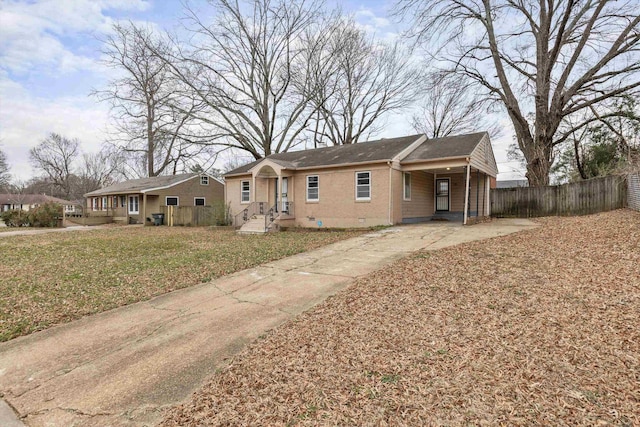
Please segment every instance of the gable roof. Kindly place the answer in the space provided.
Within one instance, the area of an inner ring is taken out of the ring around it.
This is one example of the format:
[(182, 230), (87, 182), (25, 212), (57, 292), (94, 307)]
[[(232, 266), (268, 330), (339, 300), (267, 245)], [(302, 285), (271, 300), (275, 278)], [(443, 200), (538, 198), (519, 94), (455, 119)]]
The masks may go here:
[(168, 188), (187, 181), (197, 176), (209, 176), (210, 179), (221, 182), (216, 178), (207, 174), (188, 173), (188, 174), (171, 175), (151, 177), (129, 180), (119, 183), (97, 190), (88, 193), (83, 196), (87, 197), (129, 193), (145, 193), (154, 190)]
[[(365, 142), (355, 144), (343, 145), (273, 154), (266, 157), (268, 159), (288, 169), (296, 169), (329, 166), (356, 163), (365, 163), (390, 160), (396, 155), (408, 147), (424, 135), (418, 134), (409, 136)], [(228, 172), (225, 176), (247, 173), (253, 167), (265, 159), (260, 159)]]
[(0, 194), (0, 205), (9, 204), (13, 204), (15, 205), (19, 204), (30, 205), (41, 204), (49, 202), (52, 202), (64, 205), (72, 205), (76, 203), (51, 196), (43, 194)]
[[(390, 161), (407, 149), (415, 142), (424, 137), (423, 133), (407, 136), (352, 144), (273, 154), (266, 157), (268, 159), (288, 169), (299, 169), (327, 167), (333, 167), (348, 164)], [(450, 158), (458, 158), (470, 156), (473, 151), (485, 136), (486, 132), (476, 133), (426, 140), (411, 150), (409, 154), (401, 159), (401, 164), (413, 162)], [(247, 174), (255, 166), (266, 159), (260, 159), (230, 171), (224, 176)]]
[(480, 132), (468, 134), (444, 137), (427, 140), (413, 151), (400, 162), (403, 163), (449, 158), (466, 157), (471, 155), (471, 154), (487, 133), (485, 132)]

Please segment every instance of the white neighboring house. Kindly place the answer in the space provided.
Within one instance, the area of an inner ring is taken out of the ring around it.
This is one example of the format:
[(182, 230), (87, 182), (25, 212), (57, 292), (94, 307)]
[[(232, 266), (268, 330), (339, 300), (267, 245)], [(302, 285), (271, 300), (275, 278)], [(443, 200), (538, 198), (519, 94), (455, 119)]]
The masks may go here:
[(57, 203), (63, 206), (66, 214), (75, 214), (82, 208), (73, 202), (42, 194), (0, 194), (0, 211), (2, 212), (17, 209), (28, 211), (48, 202), (52, 202)]

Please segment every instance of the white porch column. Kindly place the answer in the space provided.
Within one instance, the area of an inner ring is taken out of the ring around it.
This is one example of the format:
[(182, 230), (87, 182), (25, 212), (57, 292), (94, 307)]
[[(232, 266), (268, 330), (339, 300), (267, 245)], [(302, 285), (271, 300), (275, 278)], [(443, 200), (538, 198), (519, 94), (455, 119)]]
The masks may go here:
[(467, 225), (468, 214), (469, 200), (470, 178), (470, 163), (468, 163), (466, 169), (466, 175), (465, 196), (464, 208), (463, 221), (463, 225)]
[(277, 207), (276, 210), (279, 214), (281, 212), (283, 208), (282, 203), (282, 173), (278, 174), (278, 185), (276, 198), (275, 202)]
[(434, 172), (433, 177), (433, 190), (434, 188), (433, 195), (433, 200), (434, 202), (432, 215), (435, 215), (437, 208), (437, 186), (436, 188), (437, 173)]
[(252, 202), (256, 202), (256, 180), (255, 173), (252, 173), (252, 183), (251, 192), (253, 193), (253, 197), (251, 198), (250, 203)]
[(490, 216), (491, 214), (490, 199), (490, 188), (491, 178), (489, 175), (485, 175), (485, 195), (486, 201), (485, 216)]

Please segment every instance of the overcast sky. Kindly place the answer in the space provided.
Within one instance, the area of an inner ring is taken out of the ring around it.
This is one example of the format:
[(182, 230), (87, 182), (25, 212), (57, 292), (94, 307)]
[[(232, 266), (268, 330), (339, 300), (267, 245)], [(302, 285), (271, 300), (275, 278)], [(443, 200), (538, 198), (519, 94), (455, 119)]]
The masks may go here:
[[(110, 71), (100, 65), (100, 38), (109, 31), (112, 23), (121, 20), (152, 23), (158, 27), (171, 30), (179, 27), (182, 14), (181, 2), (176, 0), (0, 0), (0, 147), (7, 155), (12, 174), (16, 179), (25, 180), (34, 175), (28, 160), (28, 151), (50, 133), (55, 132), (70, 138), (78, 138), (85, 152), (97, 151), (103, 141), (108, 124), (108, 108), (88, 95), (92, 88), (102, 88), (109, 79)], [(373, 1), (349, 0), (341, 3), (345, 13), (352, 13), (359, 24), (382, 38), (394, 38), (403, 26), (388, 18), (392, 2), (383, 0)], [(503, 136), (493, 141), (500, 172), (498, 179), (515, 179), (524, 177), (524, 172), (516, 170), (517, 164), (507, 161), (506, 150), (512, 139), (513, 131), (507, 118), (500, 120), (504, 125)], [(387, 118), (387, 125), (379, 137), (391, 137), (414, 133), (407, 120), (409, 113)], [(197, 7), (206, 7), (205, 0), (191, 1)]]

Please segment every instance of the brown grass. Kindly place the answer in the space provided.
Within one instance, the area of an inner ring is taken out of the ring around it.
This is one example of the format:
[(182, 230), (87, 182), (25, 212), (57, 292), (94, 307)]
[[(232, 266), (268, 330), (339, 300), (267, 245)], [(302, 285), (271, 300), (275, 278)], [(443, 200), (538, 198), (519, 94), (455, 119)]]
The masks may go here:
[(548, 426), (640, 425), (640, 213), (626, 210), (583, 217), (541, 219), (541, 228), (513, 235), (432, 252), (420, 252), (361, 280), (312, 310), (267, 335), (235, 359), (187, 402), (169, 412), (162, 425), (485, 425)]
[(149, 227), (113, 227), (99, 230), (41, 234), (24, 236), (8, 236), (0, 238), (0, 251), (2, 258), (0, 265), (0, 342), (74, 319), (150, 298), (154, 296), (207, 281), (217, 277), (344, 239), (358, 235), (361, 231), (293, 232), (272, 233), (267, 235), (238, 235), (234, 231), (211, 228)]

